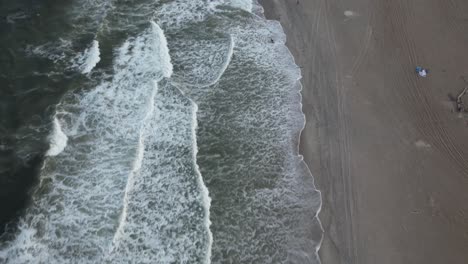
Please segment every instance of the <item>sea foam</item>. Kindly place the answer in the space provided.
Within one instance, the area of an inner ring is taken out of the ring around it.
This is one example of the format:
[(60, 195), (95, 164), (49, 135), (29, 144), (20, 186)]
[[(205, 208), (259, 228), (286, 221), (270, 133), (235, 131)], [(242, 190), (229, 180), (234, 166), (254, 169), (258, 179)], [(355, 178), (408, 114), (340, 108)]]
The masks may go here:
[(180, 93), (178, 89), (165, 82), (160, 86), (156, 95), (155, 108), (155, 116), (146, 122), (141, 136), (144, 141), (139, 169), (132, 179), (131, 186), (127, 189), (125, 219), (122, 218), (118, 236), (114, 238), (113, 248), (109, 255), (110, 262), (123, 261), (123, 262), (152, 263), (151, 260), (157, 260), (161, 263), (209, 263), (210, 258), (211, 236), (209, 229), (209, 209), (210, 201), (196, 164), (196, 148), (195, 129), (196, 105)]
[(248, 12), (252, 12), (253, 5), (253, 1), (251, 0), (229, 0), (224, 2), (226, 3), (224, 4), (228, 4), (232, 6), (233, 7), (237, 8), (242, 9)]
[[(114, 263), (125, 262), (152, 263), (157, 260), (163, 263), (177, 262), (182, 263), (209, 263), (211, 246), (211, 234), (209, 228), (209, 198), (196, 165), (196, 141), (195, 137), (196, 117), (196, 105), (164, 80), (161, 84), (155, 84), (155, 88), (148, 100), (149, 107), (145, 116), (140, 130), (136, 157), (125, 188), (124, 205), (111, 247), (105, 260)], [(152, 54), (159, 58), (159, 68), (163, 77), (170, 77), (172, 70), (169, 53), (164, 33), (156, 23), (151, 23), (152, 35), (145, 38), (151, 38), (156, 52)], [(135, 50), (135, 45), (131, 48), (125, 43), (118, 53), (123, 60), (116, 64), (121, 66), (133, 64), (128, 52)]]
[(55, 116), (53, 123), (53, 127), (51, 135), (49, 137), (50, 145), (49, 149), (46, 154), (48, 156), (56, 156), (62, 152), (65, 148), (67, 144), (68, 139), (64, 132), (62, 131), (61, 126), (58, 119)]
[(100, 60), (99, 42), (97, 40), (93, 40), (93, 41), (90, 47), (85, 50), (82, 55), (81, 55), (77, 58), (79, 66), (78, 66), (80, 70), (83, 74), (86, 74), (90, 72), (97, 64)]

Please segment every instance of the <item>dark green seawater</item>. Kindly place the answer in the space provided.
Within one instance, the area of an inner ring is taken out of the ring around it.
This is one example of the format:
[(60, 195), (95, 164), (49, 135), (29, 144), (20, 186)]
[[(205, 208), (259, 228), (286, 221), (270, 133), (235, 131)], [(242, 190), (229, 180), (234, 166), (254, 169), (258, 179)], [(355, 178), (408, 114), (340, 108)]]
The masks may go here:
[[(37, 180), (38, 174), (44, 154), (48, 147), (46, 139), (51, 129), (51, 116), (54, 111), (54, 106), (59, 102), (60, 98), (70, 85), (71, 74), (64, 71), (53, 76), (47, 75), (57, 67), (52, 60), (38, 56), (29, 55), (29, 49), (49, 41), (55, 40), (70, 29), (70, 25), (63, 13), (70, 6), (64, 1), (2, 1), (0, 5), (0, 47), (1, 51), (0, 56), (0, 121), (0, 233), (4, 231), (7, 223), (15, 220), (18, 215), (27, 203), (29, 195), (28, 191)], [(14, 224), (10, 224), (10, 228), (14, 228)]]

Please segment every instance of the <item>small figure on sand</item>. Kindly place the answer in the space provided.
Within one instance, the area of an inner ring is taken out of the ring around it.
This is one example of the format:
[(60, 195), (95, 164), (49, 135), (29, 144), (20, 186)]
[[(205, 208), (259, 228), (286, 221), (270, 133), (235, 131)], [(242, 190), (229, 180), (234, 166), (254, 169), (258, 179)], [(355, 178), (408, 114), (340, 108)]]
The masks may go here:
[(429, 70), (421, 67), (419, 66), (416, 67), (416, 72), (420, 75), (418, 76), (425, 77), (426, 77), (429, 72)]

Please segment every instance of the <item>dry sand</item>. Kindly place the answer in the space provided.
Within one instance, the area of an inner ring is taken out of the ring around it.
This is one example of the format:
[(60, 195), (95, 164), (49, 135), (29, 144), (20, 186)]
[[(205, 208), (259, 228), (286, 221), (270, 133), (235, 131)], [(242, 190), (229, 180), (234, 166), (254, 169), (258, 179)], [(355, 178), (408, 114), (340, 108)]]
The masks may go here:
[[(468, 0), (263, 0), (267, 18), (280, 20), (288, 37), (288, 45), (302, 69), (303, 79), (303, 110), (306, 114), (307, 124), (301, 139), (301, 150), (323, 195), (323, 207), (320, 215), (325, 231), (322, 247), (319, 253), (323, 264), (468, 264), (468, 117), (454, 112), (454, 103), (448, 99), (463, 90), (465, 84), (460, 76), (468, 76)], [(428, 67), (430, 71), (428, 78), (419, 78), (414, 71), (416, 65)]]

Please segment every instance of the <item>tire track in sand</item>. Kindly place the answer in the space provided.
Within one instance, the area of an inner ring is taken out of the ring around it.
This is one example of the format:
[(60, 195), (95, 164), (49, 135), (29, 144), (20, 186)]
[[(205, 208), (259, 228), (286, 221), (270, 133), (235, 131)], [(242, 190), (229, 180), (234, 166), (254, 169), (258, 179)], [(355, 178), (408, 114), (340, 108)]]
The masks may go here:
[[(461, 173), (468, 176), (468, 164), (464, 157), (464, 152), (455, 144), (453, 136), (443, 125), (444, 123), (441, 119), (440, 115), (431, 107), (433, 101), (427, 89), (422, 88), (425, 79), (418, 79), (416, 75), (411, 71), (405, 71), (404, 76), (405, 82), (410, 86), (406, 95), (407, 99), (405, 100), (410, 110), (411, 115), (415, 117), (413, 120), (420, 133), (432, 142), (434, 146), (451, 161), (456, 164)], [(400, 36), (399, 41), (404, 44), (404, 47), (408, 53), (408, 60), (411, 65), (416, 65), (422, 61), (427, 61), (417, 51), (416, 45), (408, 29), (408, 25), (414, 24), (417, 19), (412, 11), (417, 6), (409, 6), (412, 4), (407, 1), (400, 1), (397, 9), (393, 10), (393, 16), (399, 18), (395, 20), (399, 24), (393, 24), (394, 28), (400, 31), (395, 34), (397, 37)], [(414, 109), (417, 107), (422, 109)]]
[(344, 200), (343, 202), (345, 211), (345, 224), (349, 227), (344, 229), (348, 232), (346, 232), (347, 243), (350, 248), (347, 248), (348, 263), (355, 263), (358, 258), (358, 252), (357, 248), (358, 242), (355, 231), (356, 225), (353, 220), (355, 218), (354, 214), (357, 209), (354, 191), (351, 172), (351, 161), (350, 140), (348, 120), (345, 116), (346, 112), (345, 102), (346, 96), (346, 91), (344, 86), (342, 73), (339, 62), (337, 52), (338, 51), (337, 42), (335, 36), (335, 31), (329, 21), (333, 21), (330, 3), (329, 1), (325, 1), (325, 8), (324, 12), (326, 25), (327, 37), (329, 44), (336, 75), (335, 78), (335, 86), (337, 97), (338, 122), (339, 122), (338, 128), (339, 142), (340, 147), (341, 175), (343, 184)]
[(358, 56), (355, 60), (352, 67), (351, 72), (351, 76), (355, 76), (358, 72), (365, 60), (368, 56), (371, 46), (370, 46), (373, 35), (374, 30), (372, 25), (374, 25), (375, 19), (375, 12), (373, 12), (374, 8), (373, 9), (371, 4), (370, 3), (368, 10), (368, 17), (365, 36), (364, 37), (364, 42), (360, 50), (359, 51)]

